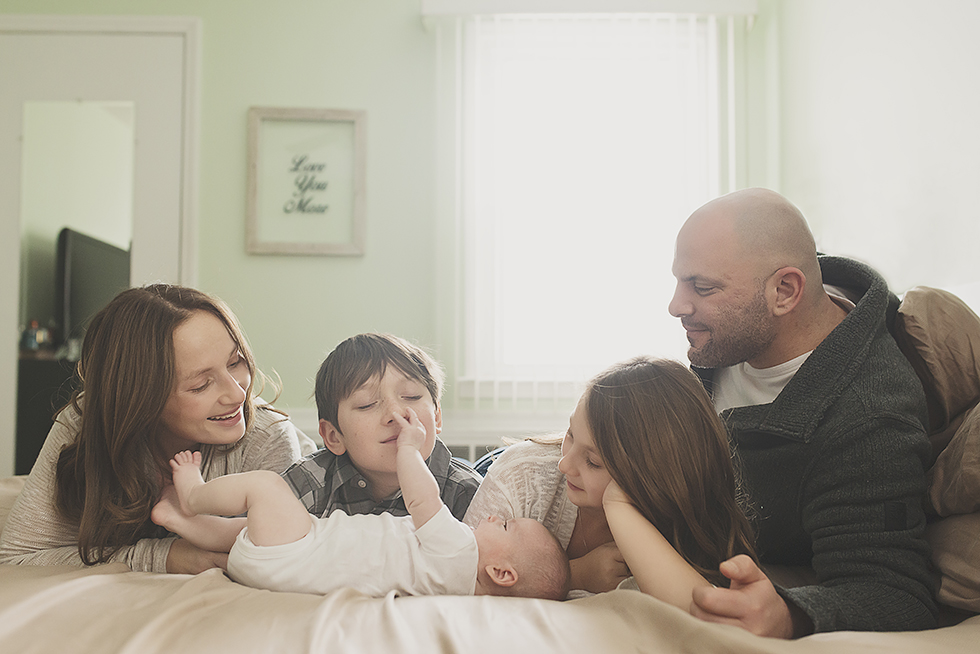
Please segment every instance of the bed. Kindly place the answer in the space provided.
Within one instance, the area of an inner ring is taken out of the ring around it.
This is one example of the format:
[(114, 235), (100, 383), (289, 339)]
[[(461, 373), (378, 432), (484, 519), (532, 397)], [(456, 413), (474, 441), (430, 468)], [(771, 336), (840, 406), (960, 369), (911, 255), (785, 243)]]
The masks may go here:
[[(899, 340), (923, 381), (930, 403), (930, 425), (936, 453), (927, 500), (933, 517), (927, 533), (943, 583), (938, 595), (943, 609), (940, 628), (919, 632), (876, 633), (842, 632), (813, 635), (793, 642), (757, 637), (738, 628), (701, 622), (684, 612), (634, 591), (622, 590), (563, 602), (503, 597), (402, 597), (370, 598), (348, 588), (323, 596), (257, 590), (235, 584), (217, 569), (193, 576), (133, 572), (120, 563), (87, 568), (0, 565), (0, 652), (148, 653), (159, 652), (473, 652), (513, 653), (526, 652), (826, 652), (830, 654), (871, 651), (920, 653), (980, 652), (980, 407), (980, 319), (956, 297), (934, 289), (915, 289), (906, 294), (896, 323)], [(0, 479), (0, 528), (24, 481), (24, 477)]]

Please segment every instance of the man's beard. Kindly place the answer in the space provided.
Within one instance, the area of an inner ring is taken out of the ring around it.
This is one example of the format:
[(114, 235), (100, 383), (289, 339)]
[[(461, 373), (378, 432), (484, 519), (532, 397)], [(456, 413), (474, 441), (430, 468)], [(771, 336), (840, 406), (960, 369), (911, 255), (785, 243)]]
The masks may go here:
[(724, 368), (753, 359), (765, 352), (775, 339), (775, 331), (772, 324), (772, 316), (767, 307), (762, 289), (745, 307), (731, 309), (721, 314), (715, 325), (708, 328), (709, 339), (699, 348), (691, 347), (688, 352), (689, 359), (694, 366), (706, 368)]

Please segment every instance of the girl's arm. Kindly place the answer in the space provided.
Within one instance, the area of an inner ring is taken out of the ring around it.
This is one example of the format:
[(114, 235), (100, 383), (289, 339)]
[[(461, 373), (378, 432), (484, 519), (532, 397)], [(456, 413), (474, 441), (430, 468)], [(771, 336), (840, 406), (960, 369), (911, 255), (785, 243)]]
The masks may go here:
[(603, 498), (603, 506), (608, 524), (618, 547), (642, 592), (690, 612), (694, 587), (712, 585), (688, 564), (663, 536), (658, 529), (644, 518), (614, 481), (607, 486)]

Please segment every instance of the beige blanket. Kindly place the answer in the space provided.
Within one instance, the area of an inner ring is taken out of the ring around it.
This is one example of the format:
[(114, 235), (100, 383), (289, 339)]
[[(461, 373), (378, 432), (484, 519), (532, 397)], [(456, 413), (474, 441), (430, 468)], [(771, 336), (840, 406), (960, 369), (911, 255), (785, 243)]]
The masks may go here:
[(495, 597), (420, 597), (372, 599), (349, 589), (322, 596), (262, 591), (235, 584), (217, 570), (194, 576), (134, 573), (119, 563), (89, 569), (0, 565), (0, 652), (132, 653), (297, 652), (451, 652), (509, 654), (551, 652), (728, 652), (821, 652), (841, 654), (873, 651), (916, 654), (979, 651), (980, 615), (969, 618), (958, 625), (921, 633), (838, 633), (817, 635), (791, 642), (756, 637), (738, 628), (703, 623), (681, 611), (636, 592), (623, 590), (567, 602)]

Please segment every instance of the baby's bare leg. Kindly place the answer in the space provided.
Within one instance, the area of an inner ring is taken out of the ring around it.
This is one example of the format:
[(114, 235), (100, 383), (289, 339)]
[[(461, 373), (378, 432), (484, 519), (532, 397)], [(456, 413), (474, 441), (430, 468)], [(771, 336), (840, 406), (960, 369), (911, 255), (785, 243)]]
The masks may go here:
[(207, 515), (188, 515), (182, 510), (173, 485), (168, 485), (164, 489), (160, 499), (151, 511), (151, 520), (169, 531), (177, 534), (199, 548), (217, 552), (229, 552), (238, 534), (245, 526), (246, 522), (244, 518), (229, 518)]
[(220, 552), (229, 552), (238, 534), (245, 526), (245, 518), (227, 518), (210, 515), (200, 515), (189, 509), (186, 496), (193, 493), (193, 489), (202, 486), (204, 482), (199, 471), (201, 456), (199, 452), (182, 452), (177, 454), (171, 462), (174, 484), (165, 487), (158, 502), (151, 512), (151, 521), (179, 535), (201, 549)]
[(310, 530), (310, 515), (294, 495), (284, 480), (275, 472), (260, 470), (222, 476), (205, 483), (199, 473), (200, 453), (182, 453), (177, 455), (171, 463), (174, 473), (174, 484), (182, 507), (188, 514), (237, 515), (247, 513), (247, 525), (250, 540), (257, 545), (268, 546), (294, 542), (304, 537)]

